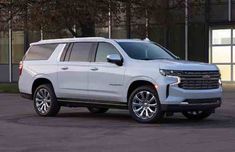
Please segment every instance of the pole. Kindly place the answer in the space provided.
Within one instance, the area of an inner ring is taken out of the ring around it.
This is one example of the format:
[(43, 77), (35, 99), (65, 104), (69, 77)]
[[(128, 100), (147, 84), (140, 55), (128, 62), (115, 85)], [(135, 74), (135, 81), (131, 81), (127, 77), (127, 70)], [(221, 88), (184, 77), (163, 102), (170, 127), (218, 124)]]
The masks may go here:
[(146, 8), (145, 15), (145, 35), (147, 39), (149, 36), (148, 30), (149, 26), (148, 12), (148, 11)]
[(188, 0), (185, 0), (185, 60), (188, 60)]
[(9, 16), (10, 18), (8, 24), (9, 28), (8, 32), (9, 36), (8, 41), (9, 46), (8, 44), (9, 47), (8, 52), (9, 50), (8, 54), (8, 58), (9, 62), (8, 60), (9, 66), (9, 81), (11, 84), (12, 80), (12, 14), (10, 9), (9, 12)]
[(43, 30), (41, 27), (40, 34), (41, 40), (45, 39), (44, 38), (44, 35)]
[(111, 0), (109, 2), (109, 10), (108, 15), (109, 19), (108, 28), (108, 37), (111, 38), (112, 36), (112, 21), (111, 8)]

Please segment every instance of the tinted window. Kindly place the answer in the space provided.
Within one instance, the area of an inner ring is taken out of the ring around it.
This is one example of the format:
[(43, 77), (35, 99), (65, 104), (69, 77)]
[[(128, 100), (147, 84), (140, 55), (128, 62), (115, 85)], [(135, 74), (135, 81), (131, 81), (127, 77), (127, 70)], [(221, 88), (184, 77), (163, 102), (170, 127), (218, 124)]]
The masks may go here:
[(61, 55), (60, 60), (60, 61), (64, 61), (69, 49), (70, 49), (71, 45), (70, 44), (66, 44), (66, 45)]
[(48, 60), (51, 55), (55, 49), (58, 45), (59, 44), (44, 44), (42, 45), (35, 45), (31, 46), (28, 52), (25, 57), (25, 60)]
[(90, 51), (91, 51), (94, 45), (93, 43), (74, 43), (70, 56), (70, 60), (68, 61), (75, 61), (88, 62), (89, 60)]
[(107, 62), (107, 56), (111, 54), (119, 54), (119, 53), (115, 47), (111, 44), (107, 43), (99, 43), (97, 51), (96, 56), (95, 62)]
[(174, 59), (173, 55), (172, 55), (166, 51), (164, 49), (153, 43), (141, 42), (119, 42), (119, 44), (128, 55), (129, 56), (134, 59), (143, 60), (147, 60), (164, 59)]

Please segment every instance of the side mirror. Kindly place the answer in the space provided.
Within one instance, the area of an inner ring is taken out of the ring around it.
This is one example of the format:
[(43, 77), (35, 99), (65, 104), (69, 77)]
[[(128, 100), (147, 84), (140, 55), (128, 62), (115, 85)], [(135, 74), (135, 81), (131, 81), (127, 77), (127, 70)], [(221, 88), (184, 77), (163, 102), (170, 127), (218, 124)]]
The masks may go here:
[(107, 56), (107, 61), (111, 63), (117, 64), (118, 66), (122, 66), (123, 64), (123, 60), (121, 56), (122, 55), (116, 54), (111, 54)]
[(176, 56), (177, 61), (178, 60), (181, 60), (179, 56)]

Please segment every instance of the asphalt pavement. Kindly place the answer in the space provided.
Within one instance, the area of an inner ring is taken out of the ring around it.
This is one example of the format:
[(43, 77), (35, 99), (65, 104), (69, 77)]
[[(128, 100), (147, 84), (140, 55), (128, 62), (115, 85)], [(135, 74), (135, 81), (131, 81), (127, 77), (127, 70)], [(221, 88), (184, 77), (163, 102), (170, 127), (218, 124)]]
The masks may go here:
[(46, 118), (37, 116), (33, 109), (33, 105), (31, 101), (22, 98), (17, 94), (0, 94), (0, 152), (63, 152), (61, 151), (72, 152), (146, 152), (150, 151), (169, 152), (235, 152), (235, 88), (230, 88), (225, 90), (224, 94), (222, 107), (216, 110), (214, 114), (206, 120), (197, 122), (186, 120), (181, 114), (177, 114), (172, 117), (165, 118), (164, 121), (158, 124), (140, 124), (134, 121), (129, 115), (128, 111), (124, 110), (111, 110), (104, 114), (92, 114), (88, 112), (86, 108), (62, 108), (57, 117)]

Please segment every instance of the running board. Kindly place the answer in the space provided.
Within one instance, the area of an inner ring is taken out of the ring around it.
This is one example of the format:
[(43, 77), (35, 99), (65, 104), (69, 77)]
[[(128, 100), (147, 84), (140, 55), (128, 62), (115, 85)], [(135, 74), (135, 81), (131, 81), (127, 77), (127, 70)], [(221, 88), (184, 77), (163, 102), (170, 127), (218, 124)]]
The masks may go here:
[(69, 99), (61, 98), (57, 98), (57, 99), (61, 106), (72, 107), (94, 107), (107, 108), (122, 109), (126, 109), (128, 108), (127, 103), (118, 102), (112, 101), (101, 101), (97, 100), (93, 101), (81, 99)]

